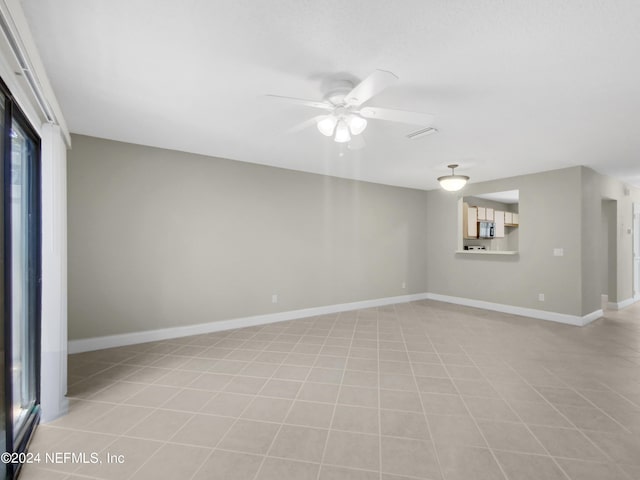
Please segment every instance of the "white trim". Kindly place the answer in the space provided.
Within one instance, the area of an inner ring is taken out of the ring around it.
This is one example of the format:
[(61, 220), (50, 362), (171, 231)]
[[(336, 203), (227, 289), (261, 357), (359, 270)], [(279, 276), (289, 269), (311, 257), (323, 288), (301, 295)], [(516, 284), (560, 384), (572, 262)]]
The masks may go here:
[(409, 302), (428, 299), (517, 315), (578, 326), (584, 326), (603, 316), (603, 310), (597, 310), (585, 316), (577, 316), (495, 303), (465, 298), (429, 293), (414, 294), (346, 303), (239, 318), (201, 324), (138, 332), (74, 340), (68, 341), (68, 353), (72, 354), (149, 342), (202, 334), (261, 325), (340, 312)]
[(427, 293), (398, 296), (317, 307), (225, 320), (201, 324), (146, 331), (74, 340), (68, 341), (68, 353), (73, 354), (102, 349), (189, 336), (273, 323), (290, 320), (340, 312), (408, 302), (426, 299)]
[(630, 298), (627, 299), (620, 302), (609, 302), (608, 304), (608, 308), (615, 310), (620, 310), (625, 308), (640, 300), (640, 295), (638, 295), (638, 296)]
[(478, 308), (512, 314), (550, 321), (577, 326), (584, 326), (602, 316), (604, 312), (600, 309), (582, 317), (578, 316), (547, 311), (502, 304), (460, 297), (451, 296), (432, 293), (427, 293), (427, 299), (428, 299)]

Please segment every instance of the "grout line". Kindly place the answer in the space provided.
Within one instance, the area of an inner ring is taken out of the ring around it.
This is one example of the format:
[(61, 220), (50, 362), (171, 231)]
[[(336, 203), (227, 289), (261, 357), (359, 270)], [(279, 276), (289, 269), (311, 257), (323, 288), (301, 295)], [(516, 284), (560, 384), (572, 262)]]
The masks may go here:
[[(460, 399), (466, 410), (484, 441), (495, 462), (506, 480), (509, 478), (506, 473), (486, 438), (475, 417), (472, 413), (454, 381), (446, 367), (446, 364), (442, 360), (441, 354), (435, 347), (429, 335), (426, 335), (434, 351), (440, 360), (448, 376), (449, 380), (457, 392), (458, 399)], [(460, 344), (455, 344), (464, 352), (465, 356), (469, 357)], [(437, 319), (439, 316), (439, 312), (434, 313)]]
[[(357, 329), (359, 320), (360, 310), (356, 310), (355, 317), (353, 321), (353, 325), (349, 347), (345, 359), (346, 359), (336, 397), (334, 404), (330, 422), (329, 423), (329, 428), (324, 444), (321, 456), (320, 465), (316, 478), (318, 480), (319, 480), (322, 471), (322, 467), (325, 463), (325, 459), (327, 448), (331, 434), (331, 431), (335, 417), (338, 403), (342, 389), (345, 375), (346, 374), (348, 361)], [(336, 320), (336, 324), (340, 319), (340, 313)]]
[[(444, 478), (443, 468), (433, 435), (432, 430), (424, 404), (421, 391), (418, 384), (413, 365), (406, 342), (405, 332), (400, 319), (398, 317), (398, 325), (409, 363), (410, 368), (416, 391), (421, 407), (433, 449), (440, 476)], [(424, 329), (421, 321), (418, 321), (418, 316), (416, 313), (416, 321), (421, 325), (421, 329), (424, 333), (425, 338), (426, 338), (434, 351), (433, 344), (428, 334)], [(409, 317), (413, 317), (414, 309), (409, 312), (407, 312)], [(441, 362), (439, 354), (436, 353)]]

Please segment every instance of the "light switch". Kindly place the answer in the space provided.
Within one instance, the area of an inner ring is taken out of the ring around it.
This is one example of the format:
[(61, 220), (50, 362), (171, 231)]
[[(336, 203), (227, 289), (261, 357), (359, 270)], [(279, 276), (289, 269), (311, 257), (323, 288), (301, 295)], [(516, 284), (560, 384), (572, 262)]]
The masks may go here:
[(563, 256), (564, 254), (563, 248), (554, 248), (553, 253), (554, 256)]

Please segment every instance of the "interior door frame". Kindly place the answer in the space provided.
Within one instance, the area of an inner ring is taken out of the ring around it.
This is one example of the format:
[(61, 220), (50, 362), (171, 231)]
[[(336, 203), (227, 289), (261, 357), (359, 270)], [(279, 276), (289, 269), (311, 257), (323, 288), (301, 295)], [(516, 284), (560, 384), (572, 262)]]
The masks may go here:
[(632, 281), (633, 285), (633, 300), (636, 301), (640, 300), (640, 224), (640, 202), (633, 202), (633, 209), (632, 234), (632, 258), (633, 264), (632, 269), (633, 273), (633, 277)]

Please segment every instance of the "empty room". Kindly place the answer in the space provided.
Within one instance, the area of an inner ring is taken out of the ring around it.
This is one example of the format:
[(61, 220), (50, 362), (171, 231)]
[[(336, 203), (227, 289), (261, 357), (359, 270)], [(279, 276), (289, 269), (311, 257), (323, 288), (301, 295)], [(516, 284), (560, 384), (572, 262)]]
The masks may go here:
[(629, 0), (456, 0), (209, 0), (0, 0), (0, 143), (3, 161), (0, 247), (2, 328), (0, 480), (638, 480), (640, 469), (640, 3)]

